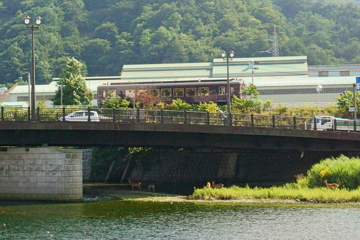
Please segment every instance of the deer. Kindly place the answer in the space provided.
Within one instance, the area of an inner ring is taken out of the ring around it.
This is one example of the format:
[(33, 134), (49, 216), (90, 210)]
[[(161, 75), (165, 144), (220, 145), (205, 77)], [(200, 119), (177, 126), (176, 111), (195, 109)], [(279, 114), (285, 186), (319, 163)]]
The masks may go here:
[(132, 190), (134, 190), (134, 187), (138, 187), (140, 191), (141, 189), (141, 182), (139, 181), (132, 181), (129, 177), (128, 179), (129, 183), (132, 187)]
[(149, 193), (151, 190), (152, 189), (155, 193), (155, 185), (153, 183), (149, 183), (148, 186)]
[(220, 188), (224, 187), (224, 184), (221, 183), (215, 184), (215, 181), (212, 181), (212, 187), (215, 188)]
[(327, 188), (331, 189), (332, 188), (336, 189), (337, 188), (339, 187), (339, 184), (335, 183), (328, 183), (326, 179), (324, 182), (326, 184)]
[(211, 186), (210, 182), (206, 182), (208, 183), (202, 188), (210, 188)]

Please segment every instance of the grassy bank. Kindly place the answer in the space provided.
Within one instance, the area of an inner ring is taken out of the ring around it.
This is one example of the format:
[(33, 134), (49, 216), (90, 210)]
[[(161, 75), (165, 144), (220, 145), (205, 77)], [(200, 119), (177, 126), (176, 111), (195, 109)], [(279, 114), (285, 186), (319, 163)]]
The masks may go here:
[[(237, 186), (233, 186), (228, 188), (215, 189), (211, 188), (195, 189), (193, 194), (188, 199), (219, 200), (255, 199), (264, 199), (287, 200), (292, 199), (297, 201), (316, 202), (326, 203), (329, 202), (360, 202), (360, 158), (349, 158), (342, 155), (336, 158), (325, 159), (314, 165), (307, 171), (307, 175), (301, 174), (297, 176), (296, 182), (277, 187), (263, 188), (259, 187), (251, 188), (247, 186), (243, 188)], [(325, 184), (329, 179), (329, 183), (336, 183), (336, 184), (326, 184), (335, 188), (327, 188)]]
[(296, 187), (296, 185), (290, 186), (293, 184), (289, 184), (279, 187), (264, 188), (256, 187), (254, 188), (233, 186), (228, 188), (216, 189), (209, 188), (205, 189), (195, 189), (193, 194), (188, 197), (189, 199), (198, 200), (233, 200), (248, 199), (253, 200), (262, 199), (285, 200), (290, 200), (325, 203), (330, 202), (360, 202), (360, 190), (334, 189), (329, 189), (324, 187), (318, 188)]

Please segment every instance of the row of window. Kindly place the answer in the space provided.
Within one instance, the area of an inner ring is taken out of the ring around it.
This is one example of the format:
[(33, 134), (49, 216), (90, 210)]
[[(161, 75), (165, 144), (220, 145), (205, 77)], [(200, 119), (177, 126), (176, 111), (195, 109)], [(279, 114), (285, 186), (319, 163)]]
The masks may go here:
[[(184, 97), (205, 96), (209, 96), (210, 91), (208, 87), (201, 87), (197, 88), (170, 88), (154, 89), (150, 89), (149, 91), (152, 96), (171, 97)], [(102, 93), (103, 98), (107, 98), (107, 91), (111, 91), (115, 97), (117, 94), (121, 95), (123, 94), (121, 90), (118, 94), (115, 89), (110, 89), (112, 90), (104, 90)], [(219, 95), (225, 95), (226, 93), (226, 87), (224, 86), (220, 86), (219, 89)], [(142, 94), (140, 93), (147, 91), (145, 90), (137, 90), (137, 94)], [(235, 92), (233, 88), (231, 88), (231, 92)]]
[[(329, 77), (329, 71), (319, 71), (318, 74), (319, 77)], [(350, 76), (350, 71), (338, 71), (340, 72), (340, 76)]]
[(198, 88), (171, 88), (155, 89), (151, 89), (150, 91), (152, 96), (171, 97), (184, 97), (205, 96), (209, 96), (209, 87), (200, 87)]

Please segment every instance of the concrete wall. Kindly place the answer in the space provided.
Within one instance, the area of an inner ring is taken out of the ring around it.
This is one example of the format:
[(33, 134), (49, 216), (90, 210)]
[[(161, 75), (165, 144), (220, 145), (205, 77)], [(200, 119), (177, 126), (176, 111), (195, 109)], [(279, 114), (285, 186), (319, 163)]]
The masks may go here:
[(78, 152), (82, 152), (82, 168), (83, 180), (84, 182), (88, 182), (90, 180), (91, 168), (90, 163), (92, 156), (92, 149), (61, 149), (61, 151), (68, 152), (66, 151)]
[(42, 200), (65, 201), (73, 201), (82, 200), (82, 151), (63, 151), (57, 147), (46, 147), (44, 148), (0, 148), (0, 199), (23, 200)]

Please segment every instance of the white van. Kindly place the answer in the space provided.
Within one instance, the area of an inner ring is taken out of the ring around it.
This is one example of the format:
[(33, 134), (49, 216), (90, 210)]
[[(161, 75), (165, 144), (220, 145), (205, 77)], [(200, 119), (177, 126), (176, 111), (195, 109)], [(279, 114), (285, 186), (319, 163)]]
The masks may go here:
[[(72, 121), (87, 122), (88, 120), (88, 114), (89, 112), (86, 110), (79, 110), (81, 111), (77, 111), (65, 116), (65, 121)], [(95, 111), (90, 111), (90, 120), (92, 122), (99, 122), (99, 116), (97, 112)], [(63, 117), (62, 117), (58, 120), (63, 121)]]

